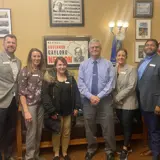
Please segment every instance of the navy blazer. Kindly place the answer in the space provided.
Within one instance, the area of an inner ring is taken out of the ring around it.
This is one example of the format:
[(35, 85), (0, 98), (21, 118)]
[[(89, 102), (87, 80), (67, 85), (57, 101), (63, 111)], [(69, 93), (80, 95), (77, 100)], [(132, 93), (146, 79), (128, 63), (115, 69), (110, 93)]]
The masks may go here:
[[(140, 80), (138, 80), (138, 85), (137, 87), (139, 95), (140, 105), (143, 111), (153, 112), (154, 111), (156, 106), (160, 106), (160, 57), (157, 53), (152, 59), (148, 65), (147, 66)], [(143, 62), (143, 60), (142, 60), (139, 65), (140, 66)]]

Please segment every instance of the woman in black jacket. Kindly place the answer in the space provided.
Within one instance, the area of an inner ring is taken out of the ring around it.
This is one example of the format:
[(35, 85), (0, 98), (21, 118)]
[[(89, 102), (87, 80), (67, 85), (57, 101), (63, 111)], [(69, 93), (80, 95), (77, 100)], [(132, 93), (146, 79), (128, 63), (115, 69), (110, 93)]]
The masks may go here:
[[(53, 150), (55, 154), (53, 160), (60, 160), (59, 154), (60, 146), (60, 141), (62, 144), (62, 152), (64, 160), (70, 160), (69, 156), (67, 155), (67, 151), (70, 139), (71, 125), (71, 115), (76, 116), (78, 112), (78, 108), (80, 107), (80, 94), (78, 89), (77, 84), (73, 76), (70, 76), (67, 69), (67, 61), (62, 57), (58, 57), (55, 61), (55, 70), (47, 71), (44, 77), (44, 81), (42, 87), (42, 100), (45, 112), (45, 121), (49, 123), (47, 124), (51, 124), (50, 122), (55, 120), (56, 121), (60, 120), (60, 131), (61, 132), (57, 133), (53, 132), (52, 137)], [(58, 132), (58, 125), (54, 125), (57, 127), (57, 132)]]

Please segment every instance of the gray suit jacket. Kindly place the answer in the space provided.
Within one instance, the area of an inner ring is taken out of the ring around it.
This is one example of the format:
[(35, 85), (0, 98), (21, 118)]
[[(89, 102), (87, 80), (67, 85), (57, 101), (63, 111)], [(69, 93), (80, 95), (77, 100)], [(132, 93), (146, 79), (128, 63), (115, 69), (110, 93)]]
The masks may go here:
[[(137, 70), (133, 66), (126, 64), (121, 70), (118, 77), (117, 78), (116, 83), (116, 87), (114, 93), (114, 99), (119, 102), (121, 101), (124, 103), (121, 105), (115, 104), (116, 108), (121, 109), (132, 110), (137, 109), (138, 106), (137, 101), (136, 93), (135, 89), (137, 84)], [(118, 74), (117, 70), (117, 66), (116, 69), (115, 67), (117, 75)]]
[[(147, 66), (140, 80), (138, 80), (138, 89), (139, 95), (138, 93), (140, 100), (140, 105), (141, 107), (144, 111), (153, 112), (155, 108), (155, 106), (160, 106), (160, 56), (156, 54), (152, 59), (148, 65)], [(140, 66), (143, 62), (143, 60), (142, 60), (139, 65)]]
[[(17, 95), (17, 79), (16, 81), (14, 80), (13, 73), (11, 67), (9, 63), (10, 61), (6, 53), (1, 53), (0, 56), (0, 108), (8, 108), (11, 102), (15, 92)], [(20, 71), (21, 65), (21, 61), (16, 57), (15, 57), (17, 61), (18, 70)]]

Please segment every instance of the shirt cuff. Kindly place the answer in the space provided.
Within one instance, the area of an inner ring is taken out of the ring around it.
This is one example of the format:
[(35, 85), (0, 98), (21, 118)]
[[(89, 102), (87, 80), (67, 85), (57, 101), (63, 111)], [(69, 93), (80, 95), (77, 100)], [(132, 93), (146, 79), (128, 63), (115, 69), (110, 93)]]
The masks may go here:
[(99, 93), (97, 96), (101, 99), (105, 96), (104, 95), (103, 93)]
[(91, 93), (87, 92), (86, 95), (87, 98), (90, 99), (92, 95)]

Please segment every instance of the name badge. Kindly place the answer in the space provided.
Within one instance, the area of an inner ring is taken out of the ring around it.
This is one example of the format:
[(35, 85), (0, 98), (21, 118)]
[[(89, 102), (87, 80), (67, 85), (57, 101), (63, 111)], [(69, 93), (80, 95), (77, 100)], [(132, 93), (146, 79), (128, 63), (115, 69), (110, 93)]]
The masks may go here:
[(119, 72), (122, 74), (126, 74), (126, 72)]
[(10, 64), (9, 60), (8, 62), (3, 62), (3, 64)]
[(65, 81), (66, 84), (69, 84), (71, 82)]
[(34, 74), (31, 76), (36, 76), (34, 77), (40, 76), (38, 74)]
[(150, 64), (149, 66), (153, 67), (157, 66), (155, 64)]

